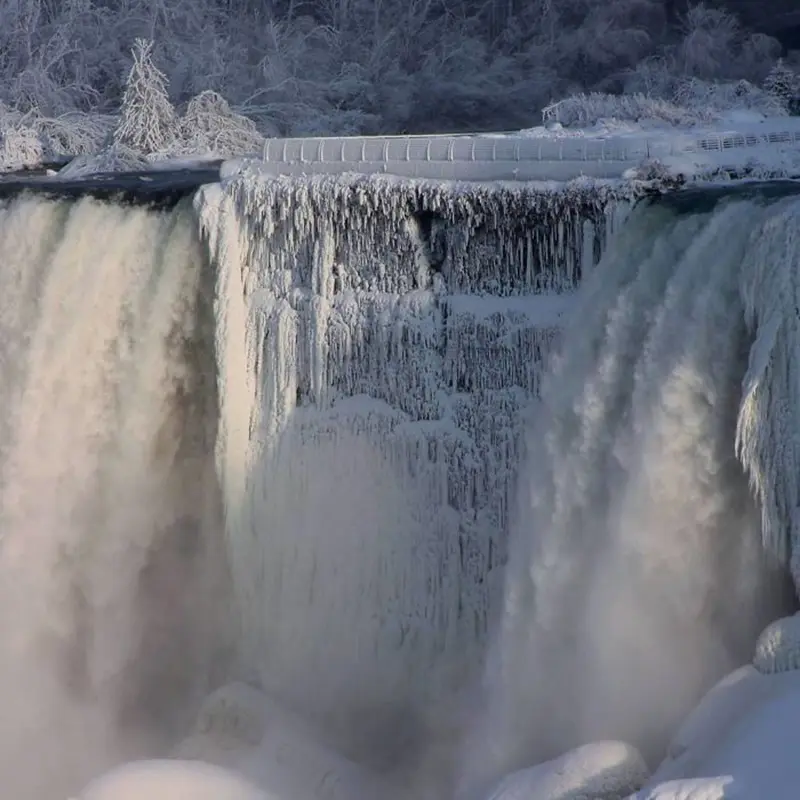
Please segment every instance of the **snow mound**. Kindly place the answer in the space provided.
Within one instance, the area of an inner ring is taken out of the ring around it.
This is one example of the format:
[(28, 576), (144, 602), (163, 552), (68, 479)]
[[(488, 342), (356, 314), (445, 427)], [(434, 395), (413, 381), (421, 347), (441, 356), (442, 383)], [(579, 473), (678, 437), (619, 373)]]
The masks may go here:
[[(765, 675), (745, 669), (736, 672), (712, 690), (717, 699), (706, 697), (692, 716), (697, 715), (705, 705), (706, 715), (715, 718), (716, 724), (706, 726), (706, 733), (679, 759), (662, 765), (645, 787), (628, 800), (780, 800), (792, 800), (797, 797), (800, 783), (800, 764), (792, 747), (787, 745), (792, 739), (800, 713), (800, 676), (793, 672), (777, 675)], [(708, 700), (717, 712), (708, 715)]]
[(643, 759), (636, 749), (622, 742), (606, 741), (582, 746), (548, 762), (515, 773), (505, 778), (489, 796), (488, 800), (620, 800), (638, 789), (647, 780), (648, 772)]
[(320, 742), (315, 731), (296, 715), (278, 705), (267, 695), (247, 685), (236, 683), (225, 686), (211, 694), (202, 706), (194, 731), (178, 747), (173, 756), (182, 759), (196, 759), (234, 771), (281, 800), (391, 800), (397, 797), (395, 790), (378, 776), (349, 760)]
[(753, 662), (756, 669), (762, 674), (771, 674), (800, 669), (800, 615), (796, 614), (775, 621), (763, 631), (757, 642)]
[(668, 748), (668, 754), (665, 764), (679, 759), (687, 753), (698, 754), (710, 744), (717, 741), (743, 714), (763, 697), (768, 688), (764, 683), (762, 675), (751, 665), (746, 665), (734, 671), (719, 681), (703, 698), (699, 704), (687, 717), (678, 730)]
[(268, 795), (230, 772), (208, 764), (184, 761), (155, 760), (130, 763), (117, 768), (92, 782), (79, 796), (78, 800), (160, 800), (284, 800), (275, 795)]

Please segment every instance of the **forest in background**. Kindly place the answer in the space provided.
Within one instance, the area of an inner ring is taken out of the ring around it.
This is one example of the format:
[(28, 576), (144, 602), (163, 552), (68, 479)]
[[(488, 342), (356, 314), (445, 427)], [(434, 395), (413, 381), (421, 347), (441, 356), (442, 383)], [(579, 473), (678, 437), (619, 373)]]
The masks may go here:
[[(5, 0), (0, 13), (0, 135), (26, 128), (60, 141), (50, 149), (90, 153), (117, 128), (139, 41), (140, 59), (155, 65), (155, 92), (138, 83), (139, 101), (158, 100), (159, 91), (187, 119), (212, 113), (250, 119), (260, 135), (328, 135), (516, 130), (542, 124), (542, 109), (563, 97), (588, 92), (599, 93), (588, 116), (601, 114), (604, 94), (638, 97), (634, 107), (689, 108), (701, 115), (730, 105), (757, 106), (780, 113), (798, 111), (800, 54), (768, 33), (747, 27), (723, 4), (686, 4), (678, 0)], [(164, 107), (150, 116), (165, 119), (172, 113)], [(148, 146), (158, 149), (158, 130)], [(588, 122), (582, 111), (571, 121)]]

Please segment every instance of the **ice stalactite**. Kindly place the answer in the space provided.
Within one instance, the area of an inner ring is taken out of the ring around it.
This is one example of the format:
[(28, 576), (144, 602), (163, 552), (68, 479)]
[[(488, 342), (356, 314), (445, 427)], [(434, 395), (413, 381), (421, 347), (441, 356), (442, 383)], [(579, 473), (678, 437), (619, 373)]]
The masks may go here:
[(264, 685), (307, 714), (317, 715), (345, 750), (365, 758), (376, 739), (397, 754), (404, 737), (414, 738), (415, 715), (434, 700), (448, 697), (479, 665), (499, 588), (524, 415), (538, 391), (539, 375), (573, 291), (604, 246), (617, 198), (610, 189), (581, 184), (565, 195), (542, 187), (439, 184), (382, 178), (336, 177), (262, 179), (245, 175), (199, 193), (196, 203), (218, 273), (218, 345), (221, 415), (218, 462), (225, 495), (228, 545), (239, 595), (243, 659)]
[(679, 213), (657, 204), (636, 209), (583, 286), (567, 318), (561, 350), (543, 386), (541, 401), (528, 441), (528, 456), (520, 476), (520, 503), (512, 527), (503, 619), (489, 662), (486, 713), (467, 749), (463, 787), (475, 787), (592, 739), (621, 738), (657, 757), (670, 731), (714, 680), (748, 659), (759, 630), (787, 606), (786, 568), (796, 519), (798, 370), (798, 199), (722, 201), (706, 213)]

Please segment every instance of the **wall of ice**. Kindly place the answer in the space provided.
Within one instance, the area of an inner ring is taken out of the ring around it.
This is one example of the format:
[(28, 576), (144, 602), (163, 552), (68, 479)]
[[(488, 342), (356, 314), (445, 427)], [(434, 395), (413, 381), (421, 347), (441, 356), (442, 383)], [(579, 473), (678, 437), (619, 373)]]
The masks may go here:
[(261, 178), (245, 173), (200, 192), (196, 202), (217, 271), (217, 345), (221, 414), (217, 459), (227, 506), (226, 531), (240, 610), (243, 668), (301, 712), (318, 718), (346, 752), (369, 758), (373, 740), (396, 752), (416, 736), (424, 707), (448, 697), (478, 668), (497, 601), (523, 426), (537, 392), (542, 368), (556, 339), (559, 321), (582, 275), (594, 265), (627, 204), (607, 185), (577, 183), (558, 193), (544, 186), (428, 183), (376, 177)]

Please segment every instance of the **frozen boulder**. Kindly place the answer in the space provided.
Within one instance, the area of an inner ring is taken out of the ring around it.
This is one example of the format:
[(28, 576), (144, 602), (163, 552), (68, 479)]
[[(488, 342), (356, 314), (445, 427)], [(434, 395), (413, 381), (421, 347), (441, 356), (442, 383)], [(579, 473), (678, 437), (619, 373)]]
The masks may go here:
[(757, 641), (753, 663), (758, 671), (765, 674), (771, 674), (800, 669), (800, 613), (774, 621), (764, 630)]
[(117, 768), (94, 781), (80, 794), (78, 800), (167, 800), (283, 800), (277, 796), (266, 794), (239, 777), (225, 770), (208, 764), (184, 761), (154, 761), (132, 762)]
[(179, 758), (199, 759), (234, 771), (281, 800), (392, 800), (397, 796), (395, 789), (375, 774), (341, 755), (321, 741), (315, 730), (297, 715), (282, 707), (266, 694), (244, 684), (231, 684), (212, 693), (203, 704), (194, 730), (177, 748), (174, 755)]
[(648, 773), (644, 760), (635, 748), (621, 742), (607, 741), (582, 746), (552, 760), (512, 774), (504, 779), (489, 796), (487, 800), (621, 800), (637, 790), (647, 779)]

